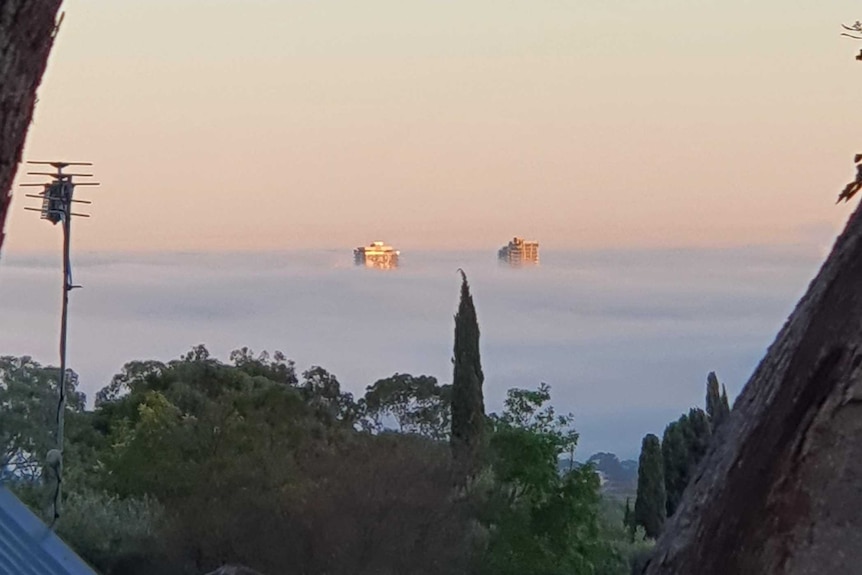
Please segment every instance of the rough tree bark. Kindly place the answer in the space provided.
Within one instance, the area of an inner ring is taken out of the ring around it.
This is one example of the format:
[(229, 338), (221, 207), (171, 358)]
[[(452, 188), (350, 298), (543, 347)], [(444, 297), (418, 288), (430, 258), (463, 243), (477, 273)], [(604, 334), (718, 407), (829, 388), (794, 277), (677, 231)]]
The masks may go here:
[(862, 344), (862, 211), (857, 208), (827, 259), (735, 403), (730, 416), (714, 436), (712, 446), (689, 485), (678, 510), (666, 526), (644, 573), (689, 575), (762, 574), (859, 574), (862, 563)]
[(62, 0), (0, 0), (0, 250), (3, 244), (5, 223), (11, 199), (11, 186), (20, 160), (27, 131), (31, 121), (36, 98), (36, 91), (44, 72), (54, 36), (56, 16)]

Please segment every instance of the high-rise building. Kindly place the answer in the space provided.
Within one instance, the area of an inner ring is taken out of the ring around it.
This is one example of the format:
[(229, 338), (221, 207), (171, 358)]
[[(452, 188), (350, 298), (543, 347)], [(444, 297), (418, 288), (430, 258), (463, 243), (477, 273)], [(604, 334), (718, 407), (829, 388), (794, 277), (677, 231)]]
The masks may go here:
[(376, 241), (367, 246), (359, 247), (354, 250), (355, 265), (381, 269), (393, 269), (398, 267), (398, 259), (401, 251), (395, 250), (392, 246), (386, 245), (380, 241)]
[(501, 262), (506, 263), (512, 266), (518, 266), (526, 264), (531, 265), (539, 264), (539, 245), (538, 241), (528, 241), (518, 237), (514, 237), (507, 245), (498, 250), (498, 258)]

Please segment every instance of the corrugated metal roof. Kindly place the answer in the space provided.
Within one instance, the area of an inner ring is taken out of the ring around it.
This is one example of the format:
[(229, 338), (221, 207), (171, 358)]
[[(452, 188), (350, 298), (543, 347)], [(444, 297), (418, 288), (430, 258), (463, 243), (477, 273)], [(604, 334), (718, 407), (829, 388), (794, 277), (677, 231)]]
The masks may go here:
[(34, 514), (8, 490), (0, 485), (0, 575), (97, 575), (94, 571), (81, 559)]

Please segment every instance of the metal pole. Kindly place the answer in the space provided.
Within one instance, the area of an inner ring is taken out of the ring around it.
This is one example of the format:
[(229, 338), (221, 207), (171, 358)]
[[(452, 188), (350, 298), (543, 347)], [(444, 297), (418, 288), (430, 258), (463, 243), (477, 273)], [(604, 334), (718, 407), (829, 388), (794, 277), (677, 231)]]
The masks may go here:
[(60, 354), (59, 399), (56, 418), (57, 426), (56, 441), (60, 457), (59, 464), (56, 470), (57, 482), (54, 505), (54, 523), (59, 518), (61, 505), (62, 491), (62, 479), (64, 444), (64, 421), (66, 402), (66, 358), (69, 291), (72, 289), (71, 276), (70, 248), (71, 228), (71, 202), (73, 190), (73, 185), (70, 177), (66, 181), (62, 176), (62, 170), (60, 170), (60, 181), (62, 186), (63, 212), (63, 281), (60, 338), (59, 350)]
[(58, 449), (63, 453), (64, 441), (64, 416), (66, 396), (65, 384), (66, 374), (66, 351), (68, 308), (68, 295), (72, 287), (71, 281), (70, 248), (71, 226), (70, 205), (72, 186), (70, 182), (64, 185), (63, 246), (63, 293), (61, 317), (60, 348), (59, 403), (58, 407), (57, 420), (58, 427), (57, 434)]
[[(60, 516), (62, 494), (65, 414), (67, 397), (67, 335), (69, 292), (76, 287), (72, 282), (70, 251), (71, 233), (71, 220), (73, 216), (89, 217), (88, 214), (72, 213), (71, 209), (74, 202), (91, 203), (87, 201), (73, 199), (75, 185), (72, 180), (74, 176), (88, 177), (92, 174), (63, 173), (63, 168), (75, 165), (92, 165), (87, 162), (47, 162), (41, 161), (28, 163), (54, 166), (57, 172), (27, 172), (31, 175), (53, 176), (53, 181), (44, 185), (44, 193), (34, 196), (42, 200), (42, 209), (24, 208), (42, 213), (42, 219), (47, 219), (53, 224), (62, 223), (63, 231), (63, 273), (61, 319), (59, 348), (60, 356), (60, 366), (58, 380), (58, 393), (59, 397), (56, 415), (56, 448), (49, 450), (46, 459), (46, 464), (54, 473), (57, 483), (54, 491), (52, 529)], [(95, 182), (85, 182), (80, 185), (99, 185)], [(32, 186), (38, 186), (42, 184), (21, 184)]]
[(71, 200), (72, 185), (70, 181), (68, 184), (64, 184), (64, 189), (63, 254), (63, 285), (60, 338), (60, 349), (59, 400), (57, 412), (57, 448), (61, 455), (57, 476), (58, 481), (54, 514), (56, 519), (60, 514), (64, 444), (64, 420), (66, 404), (66, 357), (69, 292), (72, 290), (70, 256), (71, 220)]

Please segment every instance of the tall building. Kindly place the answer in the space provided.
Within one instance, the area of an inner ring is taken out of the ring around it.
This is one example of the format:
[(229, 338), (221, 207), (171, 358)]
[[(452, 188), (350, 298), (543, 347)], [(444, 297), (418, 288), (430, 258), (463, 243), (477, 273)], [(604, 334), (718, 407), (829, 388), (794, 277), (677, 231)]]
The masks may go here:
[(367, 246), (359, 247), (354, 250), (355, 265), (381, 269), (393, 269), (398, 267), (398, 259), (401, 251), (396, 250), (391, 246), (386, 245), (380, 241), (376, 241)]
[(528, 241), (518, 237), (514, 237), (507, 245), (498, 250), (498, 260), (511, 266), (530, 265), (535, 265), (539, 263), (539, 245), (538, 241)]

